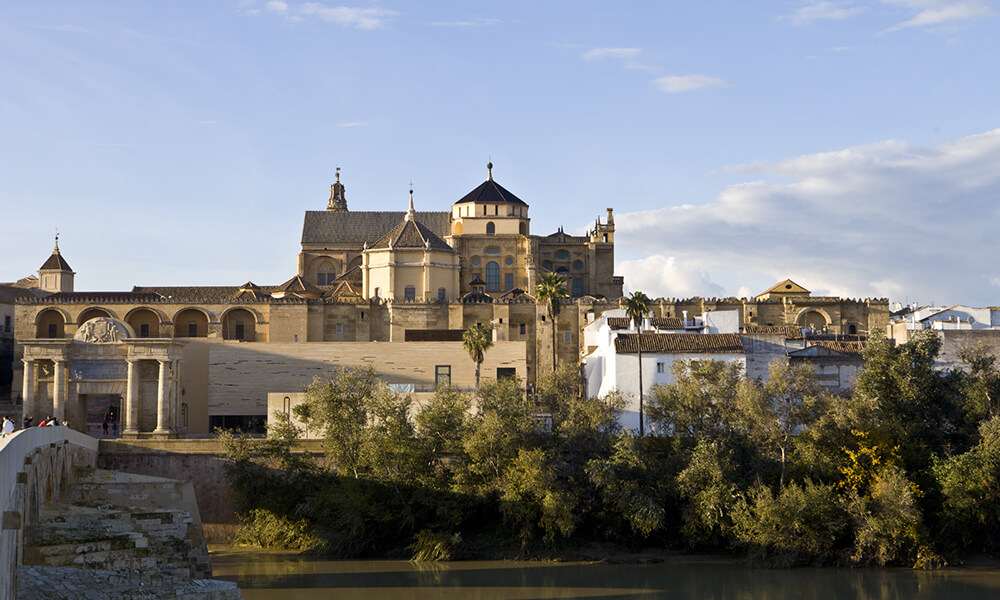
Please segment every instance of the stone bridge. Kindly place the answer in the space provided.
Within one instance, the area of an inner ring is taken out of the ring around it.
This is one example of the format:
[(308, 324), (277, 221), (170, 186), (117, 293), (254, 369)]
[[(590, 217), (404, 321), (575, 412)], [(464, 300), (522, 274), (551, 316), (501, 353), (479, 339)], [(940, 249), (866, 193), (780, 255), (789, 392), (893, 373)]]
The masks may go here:
[(17, 575), (24, 549), (25, 528), (36, 525), (42, 506), (63, 500), (72, 483), (73, 467), (95, 467), (98, 451), (98, 439), (64, 427), (36, 427), (18, 431), (0, 440), (0, 502), (2, 506), (2, 526), (0, 530), (0, 600), (16, 600)]

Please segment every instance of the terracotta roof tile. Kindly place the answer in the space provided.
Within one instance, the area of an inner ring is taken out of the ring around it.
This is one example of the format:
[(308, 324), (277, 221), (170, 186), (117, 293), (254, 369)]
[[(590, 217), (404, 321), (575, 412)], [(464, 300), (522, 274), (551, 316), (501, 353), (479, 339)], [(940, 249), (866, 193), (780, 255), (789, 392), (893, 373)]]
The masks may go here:
[(737, 334), (671, 334), (644, 333), (640, 335), (636, 334), (622, 334), (616, 337), (615, 342), (616, 353), (637, 353), (641, 342), (643, 353), (677, 353), (681, 354), (708, 353), (744, 353), (741, 337)]
[(742, 328), (744, 334), (784, 335), (787, 340), (797, 340), (803, 338), (802, 332), (799, 327), (791, 325), (769, 326), (751, 325), (747, 325)]
[[(681, 319), (676, 317), (655, 317), (651, 319), (651, 326), (658, 329), (669, 329), (684, 330), (685, 328)], [(613, 329), (627, 329), (632, 326), (632, 322), (630, 318), (626, 317), (608, 317), (608, 326)]]
[(53, 270), (72, 271), (71, 268), (63, 257), (58, 252), (54, 252), (50, 256), (40, 268), (39, 270)]
[(845, 354), (854, 354), (859, 355), (863, 353), (866, 343), (861, 341), (813, 341), (808, 344), (811, 346), (818, 346), (839, 352)]

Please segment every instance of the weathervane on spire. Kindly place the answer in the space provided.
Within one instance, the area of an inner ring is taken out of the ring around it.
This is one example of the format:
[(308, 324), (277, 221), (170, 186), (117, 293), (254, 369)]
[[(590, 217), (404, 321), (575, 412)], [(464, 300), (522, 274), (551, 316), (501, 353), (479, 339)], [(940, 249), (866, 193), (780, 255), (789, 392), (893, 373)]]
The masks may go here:
[(55, 242), (54, 253), (58, 254), (59, 253), (59, 249), (58, 245), (59, 235), (58, 228), (55, 228)]
[(487, 166), (488, 170), (488, 180), (492, 182), (492, 169), (493, 165), (491, 159), (491, 155), (489, 155)]

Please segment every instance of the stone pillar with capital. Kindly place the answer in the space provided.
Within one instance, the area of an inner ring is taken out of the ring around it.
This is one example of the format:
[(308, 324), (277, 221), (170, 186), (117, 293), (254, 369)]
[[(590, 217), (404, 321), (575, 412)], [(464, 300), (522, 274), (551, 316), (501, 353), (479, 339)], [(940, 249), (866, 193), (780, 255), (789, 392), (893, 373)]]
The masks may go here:
[(157, 392), (157, 426), (153, 433), (163, 434), (169, 433), (168, 376), (169, 362), (165, 359), (158, 359), (159, 368)]
[[(24, 366), (23, 371), (22, 396), (23, 406), (23, 414), (38, 419), (36, 414), (37, 410), (35, 392), (35, 360), (23, 359)], [(38, 424), (37, 420), (34, 424)]]
[(58, 420), (60, 424), (66, 425), (66, 360), (63, 358), (53, 358), (54, 367), (52, 409), (52, 416)]
[(124, 413), (124, 427), (122, 431), (123, 436), (137, 436), (139, 432), (139, 400), (138, 387), (137, 360), (132, 358), (127, 358), (127, 383)]

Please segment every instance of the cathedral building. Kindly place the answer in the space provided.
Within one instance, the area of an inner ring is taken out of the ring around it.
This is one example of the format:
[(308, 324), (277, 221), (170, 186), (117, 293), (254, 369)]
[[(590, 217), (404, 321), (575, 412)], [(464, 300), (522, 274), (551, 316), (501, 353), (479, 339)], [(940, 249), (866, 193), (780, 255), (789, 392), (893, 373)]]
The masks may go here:
[[(583, 235), (570, 235), (561, 228), (545, 236), (532, 233), (529, 204), (496, 182), (489, 163), (485, 181), (442, 211), (418, 211), (413, 191), (399, 203), (401, 211), (351, 211), (338, 168), (325, 209), (305, 212), (296, 272), (279, 285), (139, 286), (120, 292), (76, 292), (73, 272), (57, 245), (34, 276), (7, 286), (13, 314), (13, 369), (0, 373), (0, 383), (10, 381), (10, 396), (24, 399), (24, 412), (38, 421), (51, 414), (81, 430), (93, 426), (108, 409), (121, 416), (123, 433), (134, 437), (207, 434), (216, 427), (247, 427), (267, 419), (269, 396), (288, 400), (314, 380), (344, 366), (370, 366), (396, 390), (412, 394), (418, 403), (442, 384), (472, 388), (475, 366), (462, 347), (461, 332), (476, 323), (490, 324), (495, 340), (483, 366), (484, 377), (518, 376), (530, 390), (537, 378), (563, 362), (577, 364), (588, 352), (582, 330), (608, 310), (619, 308), (624, 278), (614, 275), (615, 222), (612, 208)], [(787, 280), (753, 299), (657, 299), (651, 307), (654, 317), (689, 320), (708, 311), (734, 310), (744, 331), (792, 326), (830, 333), (863, 335), (888, 323), (888, 301), (811, 297), (809, 291)], [(554, 321), (533, 295), (536, 284), (546, 272), (561, 275), (569, 293)]]

